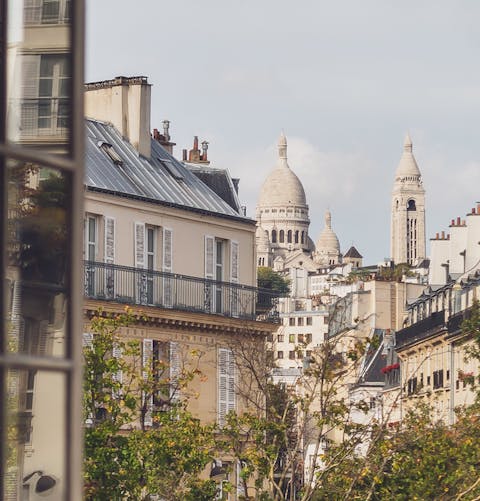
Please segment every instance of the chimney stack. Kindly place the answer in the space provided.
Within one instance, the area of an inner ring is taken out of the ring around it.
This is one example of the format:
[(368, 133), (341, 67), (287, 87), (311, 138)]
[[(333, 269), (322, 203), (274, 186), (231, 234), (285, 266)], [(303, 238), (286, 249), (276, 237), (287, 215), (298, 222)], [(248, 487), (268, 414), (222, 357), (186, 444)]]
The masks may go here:
[(150, 120), (151, 104), (151, 86), (145, 76), (128, 77), (120, 76), (111, 80), (89, 83), (85, 84), (85, 113), (86, 117), (112, 123), (118, 130), (123, 137), (127, 138), (140, 155), (150, 158), (151, 152)]
[(204, 164), (208, 165), (210, 162), (208, 161), (207, 152), (209, 143), (206, 141), (202, 141), (202, 151), (200, 151), (199, 146), (198, 136), (194, 136), (193, 148), (189, 151), (188, 160), (191, 163), (195, 163)]
[(170, 120), (162, 120), (163, 130), (163, 134), (159, 133), (158, 129), (155, 128), (153, 131), (153, 138), (157, 141), (171, 154), (173, 154), (173, 147), (176, 143), (170, 141), (171, 137), (169, 133)]

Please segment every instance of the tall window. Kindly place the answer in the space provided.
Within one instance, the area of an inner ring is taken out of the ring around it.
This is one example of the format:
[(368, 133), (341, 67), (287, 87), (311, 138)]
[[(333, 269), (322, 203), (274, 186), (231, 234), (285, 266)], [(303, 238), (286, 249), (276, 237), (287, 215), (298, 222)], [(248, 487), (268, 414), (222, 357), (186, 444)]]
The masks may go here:
[(68, 61), (66, 57), (62, 55), (42, 55), (40, 64), (38, 112), (38, 124), (39, 134), (46, 130), (53, 135), (60, 134), (65, 131), (68, 125), (69, 109), (68, 90), (69, 80)]

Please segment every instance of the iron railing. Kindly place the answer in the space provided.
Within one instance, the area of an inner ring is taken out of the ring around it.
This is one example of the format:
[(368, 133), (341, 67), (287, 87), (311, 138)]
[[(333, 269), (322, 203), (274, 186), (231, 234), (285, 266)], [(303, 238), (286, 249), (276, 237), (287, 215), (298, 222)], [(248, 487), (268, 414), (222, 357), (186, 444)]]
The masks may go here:
[(445, 310), (432, 313), (429, 317), (401, 330), (396, 333), (396, 348), (402, 347), (419, 341), (428, 337), (446, 327), (445, 324)]
[(242, 319), (275, 322), (279, 321), (277, 306), (279, 294), (273, 291), (234, 283), (222, 282), (178, 274), (91, 261), (84, 261), (84, 294), (86, 298), (118, 302), (127, 304), (152, 306), (192, 312), (213, 314)]

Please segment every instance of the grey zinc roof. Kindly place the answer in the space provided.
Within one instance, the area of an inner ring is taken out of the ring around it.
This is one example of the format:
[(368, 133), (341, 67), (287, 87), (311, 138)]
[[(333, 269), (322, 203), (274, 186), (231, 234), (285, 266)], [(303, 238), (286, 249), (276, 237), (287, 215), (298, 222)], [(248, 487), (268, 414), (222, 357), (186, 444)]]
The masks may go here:
[[(151, 141), (152, 150), (150, 159), (140, 156), (133, 146), (110, 124), (90, 119), (86, 121), (86, 169), (85, 182), (87, 189), (141, 199), (151, 202), (173, 206), (195, 211), (211, 213), (218, 216), (237, 219), (254, 224), (254, 221), (241, 215), (171, 155), (155, 139)], [(110, 145), (122, 162), (116, 164), (101, 147), (102, 143)]]

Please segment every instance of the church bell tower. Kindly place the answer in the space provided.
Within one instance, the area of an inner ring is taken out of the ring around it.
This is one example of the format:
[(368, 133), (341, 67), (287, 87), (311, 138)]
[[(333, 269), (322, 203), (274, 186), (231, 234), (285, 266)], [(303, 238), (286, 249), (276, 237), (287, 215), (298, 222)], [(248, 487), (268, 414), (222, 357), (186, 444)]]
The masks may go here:
[(403, 153), (396, 172), (392, 195), (391, 218), (391, 256), (395, 263), (407, 263), (413, 266), (426, 257), (425, 228), (425, 191), (422, 184), (421, 174), (412, 151), (412, 141), (407, 133), (404, 143)]

